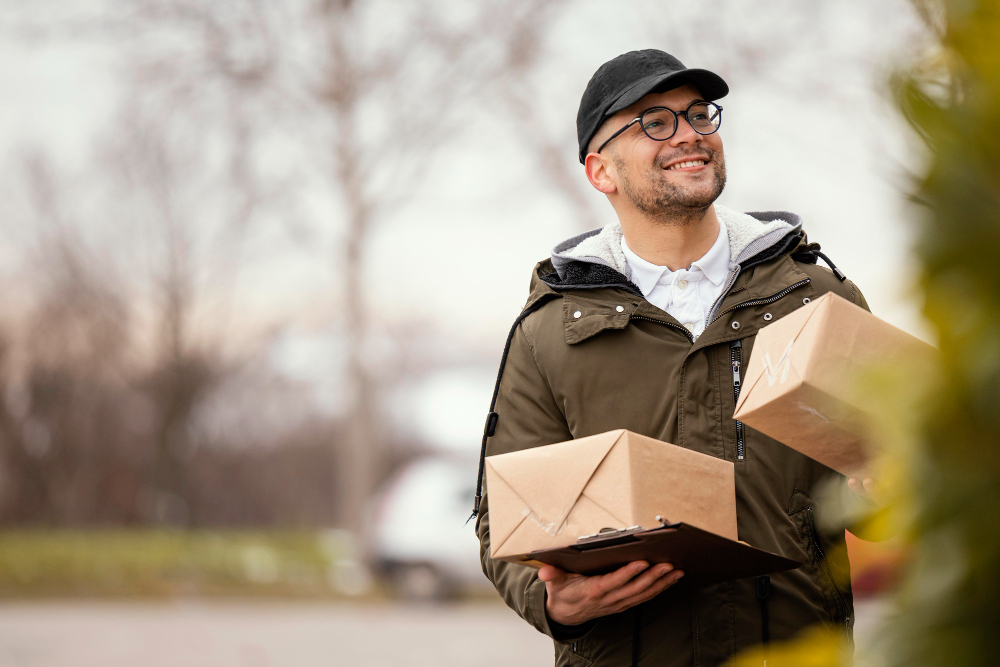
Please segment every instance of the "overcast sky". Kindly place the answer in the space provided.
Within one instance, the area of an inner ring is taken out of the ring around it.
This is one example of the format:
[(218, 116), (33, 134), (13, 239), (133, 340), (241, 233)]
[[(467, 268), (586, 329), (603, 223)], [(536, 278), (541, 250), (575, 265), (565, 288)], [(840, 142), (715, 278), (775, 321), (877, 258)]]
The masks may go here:
[[(914, 267), (910, 251), (912, 211), (904, 204), (908, 170), (919, 170), (919, 154), (908, 131), (880, 90), (890, 68), (912, 43), (915, 25), (907, 3), (894, 1), (826, 3), (793, 3), (774, 0), (763, 12), (759, 3), (718, 3), (693, 6), (659, 2), (578, 2), (549, 28), (544, 65), (530, 85), (552, 131), (565, 137), (565, 159), (583, 180), (575, 155), (574, 124), (578, 101), (589, 77), (601, 63), (629, 49), (656, 47), (672, 52), (687, 64), (716, 70), (730, 82), (722, 130), (730, 179), (719, 203), (740, 210), (791, 210), (802, 216), (807, 233), (863, 291), (876, 315), (926, 338), (910, 288)], [(458, 129), (449, 149), (427, 160), (431, 175), (411, 203), (379, 228), (368, 258), (369, 299), (382, 319), (422, 322), (453, 351), (439, 359), (444, 367), (399, 402), (436, 441), (465, 450), (476, 446), (506, 330), (525, 300), (531, 268), (559, 241), (582, 230), (570, 207), (540, 178), (515, 122), (484, 112), (489, 121)], [(86, 165), (98, 134), (106, 130), (122, 94), (115, 51), (89, 42), (26, 44), (0, 41), (0, 155), (9, 158), (37, 142), (70, 168)], [(241, 284), (245, 322), (286, 321), (270, 356), (285, 372), (316, 384), (320, 402), (337, 403), (336, 298), (324, 255), (303, 253), (276, 233), (259, 240)], [(693, 11), (721, 11), (718, 24), (698, 20), (699, 34), (671, 40)], [(614, 220), (613, 209), (595, 191), (590, 195), (605, 224)], [(744, 66), (759, 34), (763, 72)], [(336, 244), (338, 230), (333, 226), (318, 233), (320, 243)], [(814, 23), (803, 22), (797, 8), (814, 5)]]

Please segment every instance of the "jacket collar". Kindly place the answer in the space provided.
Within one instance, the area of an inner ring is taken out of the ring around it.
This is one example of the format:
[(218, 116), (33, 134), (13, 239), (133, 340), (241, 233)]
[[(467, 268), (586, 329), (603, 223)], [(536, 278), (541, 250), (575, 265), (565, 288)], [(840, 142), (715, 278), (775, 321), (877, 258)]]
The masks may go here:
[[(715, 209), (720, 222), (725, 225), (729, 240), (731, 261), (738, 264), (763, 252), (791, 233), (801, 229), (801, 220), (797, 215), (782, 211), (741, 213), (723, 206), (716, 204)], [(595, 264), (609, 268), (621, 276), (635, 288), (630, 269), (621, 245), (623, 233), (618, 221), (603, 227), (571, 238), (557, 245), (552, 252), (551, 262), (558, 276), (558, 282), (565, 283), (570, 276), (570, 267), (576, 263)]]
[[(631, 273), (622, 248), (620, 225), (616, 223), (567, 240), (557, 246), (550, 259), (539, 263), (533, 273), (528, 307), (540, 300), (562, 295), (567, 343), (579, 343), (603, 330), (624, 328), (632, 316), (638, 315), (673, 325), (673, 319), (646, 302), (642, 291), (625, 272)], [(726, 227), (731, 253), (727, 282), (734, 276), (742, 276), (729, 289), (719, 305), (721, 309), (756, 295), (759, 290), (782, 289), (805, 275), (787, 275), (793, 263), (777, 263), (772, 261), (795, 250), (807, 242), (798, 216), (782, 211), (739, 213), (716, 205), (717, 216)], [(776, 270), (755, 273), (753, 289), (748, 285), (746, 269), (762, 264)], [(621, 290), (636, 297), (632, 298), (614, 290)], [(697, 342), (707, 340), (704, 335)]]

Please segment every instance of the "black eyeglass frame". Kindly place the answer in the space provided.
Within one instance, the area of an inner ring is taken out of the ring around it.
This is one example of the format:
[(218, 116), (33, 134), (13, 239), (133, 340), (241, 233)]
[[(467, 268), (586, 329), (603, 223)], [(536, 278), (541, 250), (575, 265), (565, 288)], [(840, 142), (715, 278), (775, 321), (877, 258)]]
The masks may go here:
[[(645, 135), (655, 141), (666, 141), (673, 137), (679, 128), (678, 116), (682, 115), (695, 132), (703, 136), (707, 136), (716, 133), (721, 127), (722, 118), (721, 113), (724, 108), (713, 102), (705, 100), (695, 100), (686, 109), (680, 112), (661, 106), (648, 108), (639, 115), (613, 134), (593, 152), (598, 153), (611, 141), (637, 122)], [(670, 112), (674, 118), (674, 131), (666, 137), (660, 138), (652, 137), (646, 130), (642, 119), (648, 112), (665, 110)], [(690, 109), (697, 105), (712, 105), (718, 110), (719, 124), (710, 132), (701, 132), (692, 124), (688, 116)]]

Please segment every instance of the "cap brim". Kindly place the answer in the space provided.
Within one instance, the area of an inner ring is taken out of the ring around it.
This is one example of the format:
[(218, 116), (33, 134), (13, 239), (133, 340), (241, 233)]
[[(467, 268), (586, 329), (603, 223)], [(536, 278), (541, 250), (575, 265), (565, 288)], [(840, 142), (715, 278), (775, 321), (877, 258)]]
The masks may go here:
[(705, 100), (710, 101), (724, 97), (729, 91), (728, 86), (723, 79), (713, 72), (702, 69), (688, 69), (675, 72), (653, 74), (641, 79), (619, 96), (604, 113), (605, 118), (634, 104), (648, 94), (655, 92), (663, 92), (689, 83), (696, 86)]

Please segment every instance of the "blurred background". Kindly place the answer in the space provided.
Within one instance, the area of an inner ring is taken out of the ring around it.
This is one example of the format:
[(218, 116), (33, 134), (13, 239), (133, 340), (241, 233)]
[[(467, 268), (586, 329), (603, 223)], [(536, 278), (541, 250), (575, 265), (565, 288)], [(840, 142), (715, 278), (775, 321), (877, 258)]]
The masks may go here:
[[(465, 665), (471, 646), (491, 645), (498, 664), (548, 664), (552, 646), (501, 604), (480, 570), (471, 512), (479, 442), (505, 334), (527, 295), (530, 270), (560, 240), (614, 220), (612, 208), (587, 183), (576, 159), (575, 114), (583, 88), (600, 63), (628, 50), (655, 47), (723, 75), (733, 90), (723, 103), (729, 182), (719, 203), (741, 210), (787, 209), (802, 215), (808, 235), (862, 288), (875, 314), (933, 343), (935, 336), (921, 318), (909, 187), (929, 158), (887, 92), (891, 72), (926, 54), (936, 40), (906, 0), (675, 3), (568, 0), (284, 0), (3, 1), (0, 16), (0, 650), (0, 665), (388, 665), (433, 655), (433, 665)], [(903, 552), (852, 540), (859, 643), (879, 614)]]

